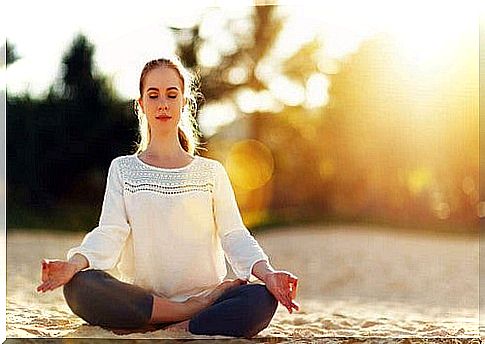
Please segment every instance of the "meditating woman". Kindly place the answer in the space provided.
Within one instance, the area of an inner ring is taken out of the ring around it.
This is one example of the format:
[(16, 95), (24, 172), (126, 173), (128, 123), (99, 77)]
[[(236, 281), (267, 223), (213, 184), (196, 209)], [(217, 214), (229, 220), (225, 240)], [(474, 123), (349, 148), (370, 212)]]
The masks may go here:
[[(276, 310), (278, 301), (291, 312), (299, 307), (295, 302), (297, 278), (289, 272), (276, 270), (271, 267), (268, 257), (244, 225), (242, 221), (231, 184), (225, 169), (218, 161), (195, 155), (197, 143), (194, 125), (195, 106), (192, 76), (177, 58), (153, 60), (147, 63), (142, 71), (139, 86), (140, 96), (136, 103), (141, 139), (137, 153), (114, 158), (109, 168), (106, 188), (99, 225), (86, 235), (80, 246), (70, 249), (65, 260), (42, 260), (42, 283), (36, 290), (44, 292), (63, 286), (64, 296), (71, 310), (90, 324), (111, 328), (136, 329), (155, 324), (166, 329), (182, 329), (194, 334), (252, 337), (268, 326)], [(226, 274), (225, 256), (238, 278), (224, 281)], [(264, 284), (248, 283), (251, 274), (260, 279)], [(113, 270), (118, 274), (119, 278), (112, 277)]]

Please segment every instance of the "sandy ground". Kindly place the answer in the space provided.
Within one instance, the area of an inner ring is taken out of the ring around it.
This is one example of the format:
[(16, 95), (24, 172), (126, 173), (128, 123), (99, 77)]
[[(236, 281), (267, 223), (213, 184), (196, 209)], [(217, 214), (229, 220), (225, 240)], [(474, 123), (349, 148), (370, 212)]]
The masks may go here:
[[(378, 338), (382, 343), (411, 338), (440, 341), (459, 337), (461, 342), (479, 342), (479, 247), (478, 236), (465, 236), (397, 231), (346, 226), (332, 227), (305, 226), (266, 231), (255, 236), (272, 260), (272, 264), (277, 268), (290, 271), (300, 277), (298, 302), (302, 305), (300, 312), (291, 315), (280, 305), (270, 326), (259, 334), (256, 339), (268, 339), (272, 342), (316, 341), (326, 337), (325, 343), (338, 342), (339, 338)], [(67, 249), (81, 242), (82, 234), (67, 234), (51, 232), (15, 230), (7, 234), (7, 338), (46, 337), (136, 339), (181, 338), (208, 339), (204, 336), (194, 336), (181, 332), (158, 331), (120, 335), (96, 326), (90, 326), (73, 314), (65, 303), (60, 289), (46, 294), (38, 294), (35, 289), (40, 279), (40, 262), (42, 258), (64, 258)]]

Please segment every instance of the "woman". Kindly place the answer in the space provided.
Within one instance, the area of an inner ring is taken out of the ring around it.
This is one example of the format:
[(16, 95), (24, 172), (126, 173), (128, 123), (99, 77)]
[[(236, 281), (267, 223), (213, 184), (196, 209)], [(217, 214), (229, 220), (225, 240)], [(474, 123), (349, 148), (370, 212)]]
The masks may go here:
[[(149, 324), (168, 325), (167, 329), (182, 329), (194, 334), (252, 337), (266, 327), (275, 313), (278, 301), (291, 312), (299, 307), (294, 301), (298, 279), (289, 272), (273, 270), (268, 258), (243, 224), (228, 176), (222, 164), (214, 160), (195, 155), (196, 142), (193, 115), (195, 107), (192, 77), (177, 59), (159, 59), (148, 62), (141, 73), (139, 89), (141, 94), (136, 104), (140, 127), (141, 141), (135, 154), (115, 158), (110, 166), (99, 226), (86, 235), (81, 245), (70, 250), (67, 255), (68, 260), (42, 261), (42, 284), (36, 289), (41, 293), (63, 286), (65, 299), (73, 312), (91, 324), (113, 328), (141, 328)], [(223, 281), (226, 275), (225, 256), (239, 279)], [(260, 279), (264, 284), (247, 284), (251, 274)], [(116, 268), (120, 274), (120, 281), (106, 272)]]

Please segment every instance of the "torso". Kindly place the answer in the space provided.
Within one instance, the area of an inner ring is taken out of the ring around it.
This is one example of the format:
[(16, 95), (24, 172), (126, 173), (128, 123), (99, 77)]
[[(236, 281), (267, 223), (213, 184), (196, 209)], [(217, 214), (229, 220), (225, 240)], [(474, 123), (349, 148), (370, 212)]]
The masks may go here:
[[(216, 162), (196, 155), (187, 165), (187, 160), (177, 168), (157, 167), (155, 161), (142, 161), (139, 156), (132, 155), (118, 158), (121, 181), (123, 188), (123, 202), (127, 221), (132, 229), (118, 266), (124, 280), (150, 290), (159, 295), (178, 301), (183, 301), (189, 296), (195, 295), (220, 283), (226, 274), (224, 255), (220, 242), (217, 238), (213, 208), (213, 201), (216, 178)], [(175, 274), (180, 277), (174, 279)]]

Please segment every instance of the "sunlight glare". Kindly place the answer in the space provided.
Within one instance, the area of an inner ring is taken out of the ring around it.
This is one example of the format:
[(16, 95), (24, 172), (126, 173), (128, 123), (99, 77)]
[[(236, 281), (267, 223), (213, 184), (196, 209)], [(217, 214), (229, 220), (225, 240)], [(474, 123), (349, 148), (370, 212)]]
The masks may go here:
[(320, 107), (325, 105), (328, 103), (329, 99), (328, 89), (330, 84), (328, 78), (324, 75), (320, 73), (316, 73), (311, 75), (307, 81), (306, 86), (306, 101), (305, 105), (310, 108)]
[(201, 109), (197, 119), (198, 119), (198, 123), (201, 130), (206, 137), (209, 137), (215, 134), (219, 129), (221, 127), (234, 121), (237, 117), (237, 109), (232, 103), (228, 102), (220, 102), (214, 103), (207, 104)]
[(257, 92), (249, 88), (244, 88), (236, 93), (236, 101), (239, 107), (242, 111), (246, 113), (265, 112), (271, 112), (280, 109), (280, 105), (274, 97), (272, 93), (266, 90), (261, 91)]
[(235, 143), (231, 148), (225, 164), (227, 171), (235, 185), (237, 187), (247, 191), (260, 188), (267, 184), (273, 176), (274, 168), (274, 160), (270, 149), (264, 144), (257, 140), (249, 139)]
[(432, 174), (429, 169), (424, 167), (420, 167), (413, 170), (409, 171), (407, 180), (408, 188), (411, 193), (416, 195), (424, 190), (431, 182), (432, 178)]
[(242, 84), (247, 81), (248, 77), (249, 77), (247, 68), (246, 68), (239, 66), (238, 67), (234, 67), (229, 70), (228, 73), (227, 77), (229, 82), (233, 84), (238, 85)]
[(297, 106), (301, 104), (305, 99), (305, 89), (300, 84), (293, 82), (287, 78), (281, 75), (276, 75), (269, 83), (269, 88), (274, 96), (279, 100), (289, 106)]
[(200, 49), (197, 53), (198, 59), (203, 66), (208, 67), (214, 67), (218, 65), (221, 61), (221, 57), (217, 49), (211, 44), (206, 42), (202, 45), (201, 45)]
[(444, 5), (440, 6), (435, 6), (431, 3), (423, 2), (422, 7), (419, 12), (412, 11), (408, 9), (403, 8), (400, 16), (396, 16), (389, 24), (388, 31), (396, 38), (396, 43), (401, 49), (404, 58), (411, 64), (417, 66), (423, 66), (428, 69), (438, 70), (450, 62), (453, 57), (454, 52), (467, 30), (475, 29), (475, 24), (472, 18), (476, 18), (465, 5), (461, 6), (448, 6)]

